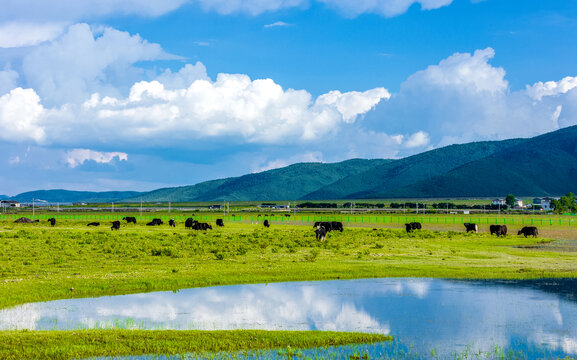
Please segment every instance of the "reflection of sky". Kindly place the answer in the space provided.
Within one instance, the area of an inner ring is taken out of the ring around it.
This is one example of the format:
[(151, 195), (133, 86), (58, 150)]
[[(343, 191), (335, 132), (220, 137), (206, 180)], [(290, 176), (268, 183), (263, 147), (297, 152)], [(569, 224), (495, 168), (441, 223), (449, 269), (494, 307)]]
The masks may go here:
[(577, 354), (577, 303), (569, 301), (553, 293), (546, 293), (535, 289), (484, 283), (426, 279), (368, 279), (339, 281), (282, 283), (190, 289), (177, 292), (163, 292), (88, 299), (74, 299), (24, 305), (0, 311), (0, 329), (44, 329), (121, 327), (126, 328), (185, 329), (206, 329), (326, 330), (388, 333), (419, 348), (451, 349), (456, 350), (472, 345), (487, 352), (496, 345), (507, 347), (515, 339), (572, 355)]

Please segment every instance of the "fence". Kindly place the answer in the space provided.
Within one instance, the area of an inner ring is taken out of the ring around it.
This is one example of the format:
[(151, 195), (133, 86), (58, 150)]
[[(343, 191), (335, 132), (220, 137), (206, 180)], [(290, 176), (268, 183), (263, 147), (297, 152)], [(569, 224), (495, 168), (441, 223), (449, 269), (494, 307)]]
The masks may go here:
[[(476, 216), (449, 216), (445, 215), (437, 216), (430, 216), (424, 215), (416, 216), (373, 216), (351, 215), (281, 215), (261, 216), (252, 214), (248, 215), (224, 215), (205, 215), (193, 216), (194, 219), (203, 222), (214, 222), (218, 219), (222, 219), (226, 222), (249, 223), (259, 223), (267, 219), (272, 223), (300, 224), (302, 225), (325, 221), (338, 221), (350, 225), (356, 224), (363, 225), (372, 225), (376, 226), (390, 224), (395, 225), (418, 221), (424, 224), (434, 224), (445, 225), (471, 223), (491, 225), (491, 224), (512, 225), (546, 225), (577, 226), (577, 219), (573, 218), (553, 217), (516, 217)], [(33, 219), (44, 220), (51, 218), (61, 220), (84, 221), (88, 222), (121, 220), (125, 214), (108, 214), (82, 215), (64, 214), (36, 214)], [(172, 219), (183, 222), (191, 215), (150, 215), (134, 216), (138, 222), (148, 222), (155, 218), (159, 218), (165, 221)], [(0, 214), (0, 220), (13, 220), (27, 215), (17, 214)]]

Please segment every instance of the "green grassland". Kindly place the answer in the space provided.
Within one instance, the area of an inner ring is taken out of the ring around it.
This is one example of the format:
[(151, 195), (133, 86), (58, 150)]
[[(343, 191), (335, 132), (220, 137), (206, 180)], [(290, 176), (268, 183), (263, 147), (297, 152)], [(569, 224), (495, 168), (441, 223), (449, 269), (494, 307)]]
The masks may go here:
[[(542, 238), (526, 238), (515, 235), (497, 238), (486, 233), (488, 226), (483, 225), (481, 234), (466, 234), (462, 225), (454, 222), (430, 223), (425, 230), (407, 234), (400, 223), (347, 223), (343, 232), (331, 232), (323, 243), (316, 240), (311, 223), (274, 221), (270, 229), (249, 221), (225, 223), (225, 227), (206, 231), (185, 230), (182, 221), (177, 227), (124, 224), (119, 231), (110, 231), (110, 220), (103, 221), (100, 228), (86, 227), (88, 220), (61, 217), (53, 229), (45, 220), (31, 224), (15, 224), (12, 219), (0, 220), (0, 308), (31, 302), (59, 299), (112, 295), (219, 285), (286, 281), (389, 277), (487, 278), (511, 279), (577, 277), (577, 233), (574, 226), (563, 222), (540, 227)], [(0, 357), (28, 358), (27, 354), (14, 351), (38, 351), (50, 358), (60, 356), (66, 358), (98, 354), (178, 353), (204, 350), (187, 344), (186, 332), (153, 333), (146, 331), (124, 332), (101, 330), (92, 332), (40, 332), (10, 331), (0, 332), (0, 343), (21, 344), (0, 350)], [(246, 331), (228, 334), (232, 349), (246, 349)], [(281, 340), (269, 343), (277, 347), (293, 346), (288, 337), (273, 334), (256, 336)], [(331, 335), (319, 339), (298, 343), (304, 346), (320, 346), (331, 343)], [(365, 342), (353, 334), (345, 334), (341, 343)], [(132, 337), (136, 340), (127, 340), (128, 345), (117, 345), (110, 338), (123, 339)], [(218, 343), (222, 337), (217, 333), (206, 333), (207, 337)], [(311, 333), (301, 333), (297, 338), (308, 339)], [(518, 229), (522, 225), (512, 225), (509, 231)], [(165, 336), (170, 346), (162, 347)], [(149, 335), (155, 340), (144, 340)]]
[(194, 352), (207, 353), (280, 348), (305, 348), (334, 346), (358, 343), (372, 343), (390, 340), (392, 337), (376, 334), (327, 332), (265, 331), (252, 330), (240, 331), (173, 331), (169, 330), (155, 331), (111, 330), (102, 331), (92, 330), (77, 330), (75, 331), (0, 331), (0, 358), (5, 359), (77, 359), (105, 355), (110, 356), (153, 354), (175, 355)]
[[(118, 231), (112, 231), (104, 225), (100, 228), (88, 228), (85, 221), (60, 220), (54, 229), (45, 222), (30, 224), (16, 224), (10, 221), (0, 221), (0, 308), (33, 301), (129, 293), (231, 284), (285, 281), (383, 277), (505, 278), (577, 277), (577, 254), (568, 242), (575, 229), (566, 226), (564, 249), (556, 247), (558, 243), (549, 238), (524, 238), (516, 235), (498, 238), (485, 233), (477, 234), (455, 231), (424, 230), (408, 234), (401, 228), (369, 227), (346, 227), (344, 232), (331, 232), (325, 243), (317, 242), (312, 227), (301, 225), (274, 225), (268, 229), (261, 225), (246, 223), (226, 223), (226, 227), (205, 231), (186, 230), (181, 224), (176, 228), (135, 225), (125, 225)], [(463, 226), (449, 225), (456, 230)], [(554, 235), (556, 230), (547, 230)]]

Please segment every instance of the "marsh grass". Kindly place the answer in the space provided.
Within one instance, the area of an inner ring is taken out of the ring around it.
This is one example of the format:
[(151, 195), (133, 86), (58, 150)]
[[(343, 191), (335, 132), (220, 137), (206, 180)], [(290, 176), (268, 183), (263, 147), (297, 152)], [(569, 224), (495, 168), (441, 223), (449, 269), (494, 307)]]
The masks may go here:
[(0, 331), (0, 359), (78, 359), (99, 356), (112, 356), (158, 354), (173, 355), (191, 353), (203, 354), (223, 352), (236, 352), (243, 350), (292, 348), (296, 349), (305, 348), (335, 346), (347, 344), (380, 342), (391, 340), (388, 336), (376, 334), (325, 332), (267, 331), (249, 330), (227, 331), (174, 331), (170, 330), (154, 331), (114, 330), (80, 330), (76, 331)]

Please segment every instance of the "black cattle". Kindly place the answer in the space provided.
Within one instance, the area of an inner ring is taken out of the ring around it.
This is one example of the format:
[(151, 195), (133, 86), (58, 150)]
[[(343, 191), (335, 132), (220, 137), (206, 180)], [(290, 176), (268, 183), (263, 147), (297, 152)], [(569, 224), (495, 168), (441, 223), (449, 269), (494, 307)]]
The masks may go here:
[(47, 220), (51, 225), (53, 227), (54, 227), (56, 222), (56, 219), (54, 218), (50, 218)]
[(120, 221), (113, 221), (112, 223), (111, 230), (119, 230), (121, 223), (120, 225)]
[(134, 217), (123, 217), (122, 220), (124, 220), (128, 223), (132, 223), (136, 224), (136, 218)]
[(92, 223), (88, 223), (87, 226), (100, 226), (100, 223), (98, 222), (90, 222)]
[(185, 221), (185, 229), (192, 229), (194, 220), (191, 218), (187, 218)]
[(224, 225), (223, 219), (217, 219), (216, 221), (216, 225), (220, 227), (223, 227)]
[(324, 227), (327, 232), (329, 232), (336, 229), (333, 229), (333, 223), (331, 222), (315, 222), (313, 226), (314, 228), (318, 228), (320, 226)]
[(537, 227), (523, 227), (518, 233), (518, 235), (522, 235), (522, 233), (525, 237), (530, 236), (537, 237), (538, 235), (538, 231)]
[(195, 221), (193, 221), (192, 228), (195, 230), (206, 230), (211, 229), (212, 231), (212, 227), (210, 224), (206, 223), (202, 223)]
[(268, 228), (270, 227), (270, 223), (269, 223), (268, 219), (266, 220), (264, 220), (263, 225)]
[(169, 226), (172, 227), (176, 227), (176, 224), (174, 219), (169, 219)]
[(146, 224), (148, 226), (152, 226), (159, 225), (163, 224), (163, 221), (160, 219), (156, 218)]
[(465, 228), (467, 233), (472, 231), (473, 232), (477, 233), (478, 232), (478, 228), (477, 224), (471, 223), (464, 223)]
[(343, 230), (343, 226), (341, 222), (339, 222), (333, 221), (335, 222), (331, 222), (331, 226), (333, 231), (338, 231), (342, 232)]
[(414, 230), (419, 230), (422, 228), (421, 223), (417, 222), (410, 222), (412, 223), (405, 224), (406, 230), (407, 234), (408, 233)]
[(315, 230), (316, 235), (316, 239), (322, 241), (320, 242), (324, 242), (326, 237), (327, 231), (324, 227), (319, 225)]
[(507, 234), (507, 226), (505, 225), (491, 225), (490, 227), (490, 231), (491, 235), (495, 234), (497, 236), (506, 236)]

